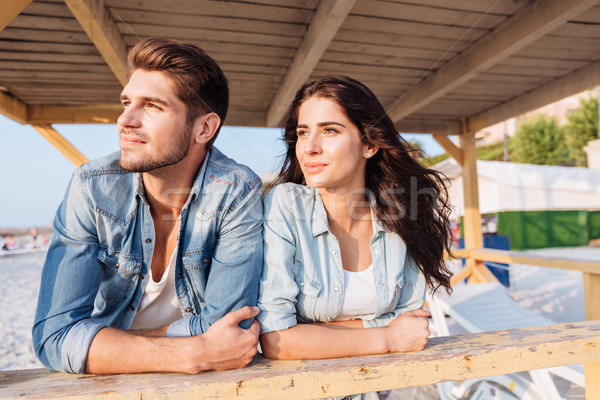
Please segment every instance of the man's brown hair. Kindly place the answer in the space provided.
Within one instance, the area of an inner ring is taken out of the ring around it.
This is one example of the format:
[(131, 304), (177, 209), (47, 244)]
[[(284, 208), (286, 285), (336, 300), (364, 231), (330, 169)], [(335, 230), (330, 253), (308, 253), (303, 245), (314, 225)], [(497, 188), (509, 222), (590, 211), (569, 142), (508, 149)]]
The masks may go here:
[(226, 117), (229, 99), (229, 91), (227, 79), (214, 59), (197, 46), (183, 43), (175, 40), (162, 38), (149, 38), (137, 44), (129, 51), (127, 80), (135, 70), (140, 69), (148, 71), (161, 71), (171, 78), (175, 88), (175, 94), (187, 107), (187, 122), (191, 124), (199, 115), (214, 112), (222, 119), (216, 133), (209, 143), (209, 148), (214, 141)]

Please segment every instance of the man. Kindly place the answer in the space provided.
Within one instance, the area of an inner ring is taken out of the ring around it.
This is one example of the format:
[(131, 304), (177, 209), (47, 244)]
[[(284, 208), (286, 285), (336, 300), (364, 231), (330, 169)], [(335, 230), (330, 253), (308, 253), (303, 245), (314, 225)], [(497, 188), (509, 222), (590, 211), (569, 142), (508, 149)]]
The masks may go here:
[(223, 155), (212, 145), (224, 120), (228, 104), (228, 88), (226, 79), (216, 62), (197, 47), (170, 40), (153, 38), (139, 43), (130, 51), (128, 81), (120, 96), (124, 110), (118, 121), (121, 152), (87, 163), (75, 171), (54, 221), (55, 234), (45, 262), (33, 331), (35, 353), (47, 368), (75, 373), (128, 373), (152, 371), (171, 371), (194, 373), (211, 369), (220, 370), (243, 367), (249, 363), (256, 352), (259, 327), (254, 318), (262, 259), (262, 224), (261, 181), (253, 172)]

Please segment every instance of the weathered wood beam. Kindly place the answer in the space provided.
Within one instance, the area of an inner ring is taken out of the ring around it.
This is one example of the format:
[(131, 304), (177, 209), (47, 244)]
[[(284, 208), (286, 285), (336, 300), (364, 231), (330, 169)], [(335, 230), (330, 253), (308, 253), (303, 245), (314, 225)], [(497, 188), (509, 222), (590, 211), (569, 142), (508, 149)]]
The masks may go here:
[(28, 105), (17, 98), (6, 92), (0, 91), (0, 114), (1, 114), (19, 123), (24, 124), (28, 123)]
[(32, 127), (39, 133), (54, 147), (73, 163), (77, 167), (89, 160), (66, 139), (50, 125), (42, 124), (32, 124)]
[(461, 135), (461, 123), (457, 120), (442, 120), (427, 118), (406, 118), (395, 122), (395, 127), (399, 132), (408, 133), (425, 133), (429, 134), (433, 133), (446, 134), (452, 134)]
[(123, 107), (119, 104), (93, 104), (95, 105), (75, 106), (34, 105), (30, 105), (29, 114), (29, 122), (32, 124), (105, 124), (116, 123), (118, 116), (122, 113)]
[(494, 31), (487, 35), (453, 60), (420, 82), (408, 93), (394, 103), (389, 112), (390, 117), (395, 121), (399, 120), (426, 106), (443, 95), (471, 79), (481, 72), (487, 69), (513, 54), (566, 22), (571, 18), (579, 15), (589, 8), (597, 4), (597, 0), (547, 0), (532, 2), (520, 12), (498, 26)]
[(467, 122), (469, 130), (476, 131), (507, 119), (524, 113), (592, 88), (600, 84), (600, 61), (596, 61), (563, 76), (502, 104), (488, 110), (481, 114), (468, 118)]
[(127, 62), (127, 46), (112, 16), (110, 11), (102, 0), (65, 0), (65, 2), (88, 36), (100, 53), (119, 81), (123, 86), (126, 84)]
[[(556, 257), (528, 254), (524, 254), (520, 252), (492, 249), (484, 248), (486, 249), (476, 249), (468, 251), (468, 257), (481, 261), (486, 261), (511, 264), (511, 263), (531, 265), (552, 268), (562, 269), (574, 271), (578, 271), (591, 274), (600, 273), (600, 261), (571, 259), (567, 257)], [(600, 308), (600, 301), (594, 304)], [(599, 317), (594, 319), (600, 319), (600, 315)], [(600, 295), (600, 290), (597, 291)], [(600, 309), (597, 311), (600, 313)]]
[(600, 360), (600, 320), (538, 327), (432, 338), (423, 351), (336, 359), (296, 361), (272, 361), (257, 356), (251, 365), (243, 369), (218, 372), (207, 372), (194, 375), (175, 374), (79, 375), (52, 372), (41, 369), (2, 371), (0, 375), (0, 396), (8, 398), (47, 399), (135, 399), (156, 400), (165, 398), (192, 399), (206, 398), (275, 399), (306, 399), (348, 395), (358, 393), (482, 377), (585, 362), (596, 362)]
[(446, 135), (434, 134), (433, 137), (436, 142), (441, 145), (444, 150), (462, 166), (464, 161), (463, 160), (463, 151), (456, 146)]
[(5, 28), (30, 4), (32, 0), (5, 0), (0, 3), (0, 32)]
[(304, 84), (319, 61), (356, 1), (357, 0), (322, 0), (319, 5), (299, 47), (292, 63), (267, 113), (267, 126), (274, 127), (280, 123), (297, 90)]

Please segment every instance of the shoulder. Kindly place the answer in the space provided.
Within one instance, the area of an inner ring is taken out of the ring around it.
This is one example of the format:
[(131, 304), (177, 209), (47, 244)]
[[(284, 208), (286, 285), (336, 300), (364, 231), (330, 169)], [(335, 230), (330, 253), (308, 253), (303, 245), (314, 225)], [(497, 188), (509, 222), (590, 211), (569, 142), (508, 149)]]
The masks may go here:
[(121, 175), (132, 174), (129, 172), (124, 170), (119, 163), (120, 152), (115, 152), (105, 156), (92, 160), (82, 165), (76, 170), (76, 174), (79, 174), (82, 180), (90, 179), (97, 176), (112, 175)]
[(207, 190), (239, 194), (244, 195), (254, 190), (262, 185), (261, 179), (247, 166), (239, 163), (225, 155), (213, 146), (210, 151), (207, 162), (204, 185)]
[(292, 183), (283, 183), (285, 184), (280, 184), (274, 187), (265, 195), (264, 200), (265, 204), (285, 204), (290, 205), (295, 202), (300, 202), (304, 204), (312, 204), (314, 201), (314, 189), (303, 185)]

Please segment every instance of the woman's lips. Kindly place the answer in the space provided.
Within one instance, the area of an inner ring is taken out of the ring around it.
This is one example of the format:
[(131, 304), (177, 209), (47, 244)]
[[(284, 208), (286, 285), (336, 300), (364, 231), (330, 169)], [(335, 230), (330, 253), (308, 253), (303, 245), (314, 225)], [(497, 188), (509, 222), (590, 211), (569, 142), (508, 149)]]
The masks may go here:
[(306, 162), (308, 163), (304, 163), (304, 170), (306, 173), (313, 174), (320, 172), (327, 167), (328, 164), (324, 163), (312, 162)]

